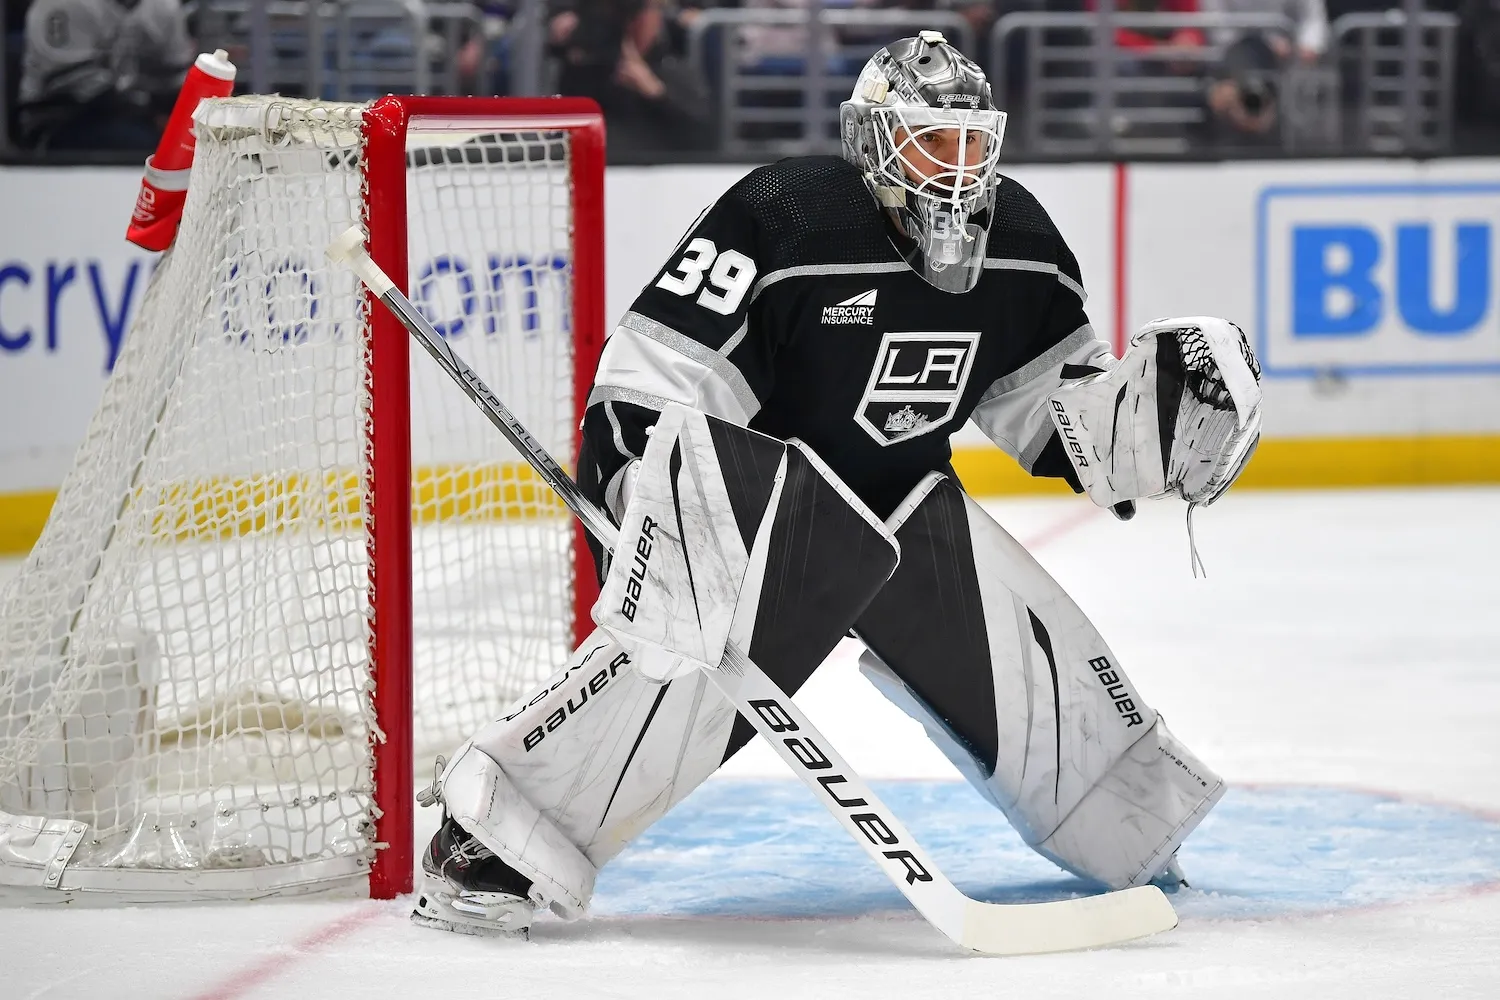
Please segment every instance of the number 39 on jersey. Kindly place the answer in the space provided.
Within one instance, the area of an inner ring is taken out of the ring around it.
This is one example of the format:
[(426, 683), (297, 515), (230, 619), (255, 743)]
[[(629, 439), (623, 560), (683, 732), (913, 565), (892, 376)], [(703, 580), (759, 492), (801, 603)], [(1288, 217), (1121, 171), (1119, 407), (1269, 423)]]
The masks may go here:
[[(657, 280), (657, 287), (685, 297), (697, 293), (697, 304), (725, 316), (734, 313), (752, 287), (756, 274), (756, 264), (747, 256), (733, 249), (718, 251), (713, 242), (698, 236), (689, 243), (681, 259)], [(699, 291), (706, 276), (709, 287)]]

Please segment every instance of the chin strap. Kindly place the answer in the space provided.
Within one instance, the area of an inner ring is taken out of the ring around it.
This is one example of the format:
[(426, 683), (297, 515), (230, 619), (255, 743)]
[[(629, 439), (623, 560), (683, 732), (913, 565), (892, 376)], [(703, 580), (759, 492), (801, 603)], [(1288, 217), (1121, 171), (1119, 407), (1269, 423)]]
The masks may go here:
[(891, 209), (900, 209), (906, 207), (906, 193), (903, 188), (878, 184), (873, 179), (873, 175), (867, 173), (866, 177), (870, 179), (870, 185), (878, 202), (884, 207)]

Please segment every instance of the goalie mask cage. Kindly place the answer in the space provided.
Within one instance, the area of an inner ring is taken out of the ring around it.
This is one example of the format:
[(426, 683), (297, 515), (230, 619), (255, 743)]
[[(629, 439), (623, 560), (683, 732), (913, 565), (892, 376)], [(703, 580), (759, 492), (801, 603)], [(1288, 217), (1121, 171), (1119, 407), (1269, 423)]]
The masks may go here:
[(550, 451), (576, 458), (582, 409), (603, 338), (603, 123), (594, 103), (575, 99), (386, 98), (368, 107), (257, 97), (204, 102), (197, 115), (197, 150), (179, 238), (160, 263), (77, 457), (30, 559), (0, 593), (0, 898), (7, 901), (239, 899), (330, 890), (389, 897), (412, 888), (414, 756), (449, 750), (556, 668), (588, 628), (594, 569), (574, 520), (497, 431), (348, 272), (327, 263), (323, 248), (353, 223), (366, 225), (371, 253)]

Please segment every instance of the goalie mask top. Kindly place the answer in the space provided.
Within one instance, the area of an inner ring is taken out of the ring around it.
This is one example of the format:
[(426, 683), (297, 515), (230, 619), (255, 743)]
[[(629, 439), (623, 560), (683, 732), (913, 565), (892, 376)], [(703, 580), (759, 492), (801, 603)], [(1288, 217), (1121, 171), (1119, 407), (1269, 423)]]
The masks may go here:
[(841, 105), (842, 156), (861, 170), (878, 203), (892, 212), (913, 245), (905, 254), (909, 264), (930, 283), (945, 291), (964, 292), (974, 287), (981, 275), (994, 197), (1000, 178), (997, 165), (1007, 116), (994, 108), (990, 87), (982, 71), (934, 31), (922, 31), (918, 36), (899, 40), (876, 53), (862, 70), (850, 99)]

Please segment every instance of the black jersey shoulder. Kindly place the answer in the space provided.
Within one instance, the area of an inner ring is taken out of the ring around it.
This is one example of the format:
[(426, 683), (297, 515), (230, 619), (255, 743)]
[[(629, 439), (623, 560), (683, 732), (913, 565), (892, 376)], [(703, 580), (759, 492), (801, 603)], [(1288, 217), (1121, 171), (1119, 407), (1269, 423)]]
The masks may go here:
[(812, 264), (849, 264), (899, 260), (875, 201), (857, 169), (837, 156), (809, 156), (784, 159), (752, 171), (728, 190), (723, 199), (738, 203), (754, 220), (761, 246), (758, 261), (762, 274), (779, 269)]
[[(734, 202), (753, 219), (760, 243), (758, 257), (761, 273), (809, 264), (855, 264), (901, 260), (879, 207), (857, 168), (836, 155), (792, 157), (753, 170), (727, 191), (723, 199)], [(987, 257), (1035, 261), (1054, 265), (1074, 282), (1081, 282), (1078, 266), (1052, 219), (1034, 195), (1020, 182), (1006, 175), (997, 189), (989, 233)]]
[(997, 192), (986, 254), (991, 258), (1027, 260), (1057, 265), (1060, 271), (1076, 282), (1081, 280), (1076, 262), (1055, 224), (1037, 199), (1023, 184), (1006, 175), (1001, 181)]

